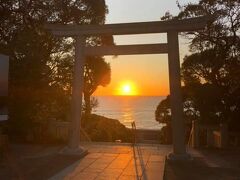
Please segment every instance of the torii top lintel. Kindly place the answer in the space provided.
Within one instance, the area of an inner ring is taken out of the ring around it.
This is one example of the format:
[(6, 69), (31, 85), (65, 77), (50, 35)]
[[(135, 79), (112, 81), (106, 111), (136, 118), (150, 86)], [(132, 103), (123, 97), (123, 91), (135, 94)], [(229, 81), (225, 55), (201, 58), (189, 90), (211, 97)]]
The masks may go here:
[(54, 35), (68, 37), (75, 36), (102, 35), (116, 35), (137, 34), (158, 33), (162, 33), (172, 31), (180, 32), (195, 31), (203, 29), (209, 21), (212, 18), (208, 16), (201, 16), (203, 17), (191, 18), (179, 20), (174, 19), (174, 20), (161, 21), (145, 22), (131, 23), (115, 24), (93, 25), (66, 25), (52, 24), (48, 24), (44, 27), (51, 31)]

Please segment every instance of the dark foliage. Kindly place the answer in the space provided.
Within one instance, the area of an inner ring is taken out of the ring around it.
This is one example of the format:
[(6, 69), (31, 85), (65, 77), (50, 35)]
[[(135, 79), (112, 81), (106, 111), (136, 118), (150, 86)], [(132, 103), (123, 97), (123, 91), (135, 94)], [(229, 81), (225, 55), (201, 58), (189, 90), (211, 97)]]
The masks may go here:
[[(26, 136), (32, 129), (33, 124), (37, 121), (43, 122), (52, 117), (65, 120), (69, 112), (71, 95), (72, 73), (74, 60), (73, 46), (74, 40), (70, 38), (60, 38), (54, 37), (44, 29), (44, 24), (49, 23), (72, 24), (103, 24), (105, 21), (105, 16), (107, 12), (107, 8), (104, 0), (78, 0), (74, 1), (70, 0), (59, 1), (51, 0), (47, 1), (39, 0), (20, 1), (16, 0), (0, 0), (0, 53), (10, 56), (9, 100), (9, 105), (10, 129), (10, 134), (20, 137)], [(91, 87), (91, 93), (96, 89), (98, 85), (105, 85), (110, 81), (102, 83), (100, 80), (105, 79), (106, 73), (110, 76), (110, 66), (100, 57), (93, 57), (89, 59), (95, 59), (99, 62), (97, 66), (92, 65), (92, 60), (86, 61), (86, 71), (91, 72), (91, 82), (86, 82), (88, 88), (91, 83), (94, 87), (93, 91)], [(86, 44), (90, 46), (113, 43), (112, 37), (87, 37)], [(102, 67), (106, 68), (99, 73), (97, 69)], [(89, 91), (85, 89), (85, 92)]]
[(84, 118), (83, 123), (83, 127), (87, 133), (90, 137), (92, 141), (109, 142), (113, 142), (116, 140), (120, 140), (123, 142), (132, 142), (132, 134), (131, 130), (127, 128), (117, 120), (113, 119), (105, 118), (107, 117), (100, 116), (93, 114), (92, 114), (89, 116)]
[[(184, 84), (183, 91), (184, 97), (183, 101), (184, 107), (184, 112), (186, 119), (193, 120), (197, 119), (204, 124), (214, 124), (227, 123), (230, 131), (240, 131), (240, 57), (240, 39), (239, 35), (240, 31), (240, 2), (236, 0), (229, 1), (225, 0), (200, 0), (199, 3), (194, 4), (190, 3), (184, 6), (179, 6), (181, 11), (177, 17), (173, 17), (180, 19), (205, 15), (211, 15), (215, 19), (209, 23), (205, 29), (198, 32), (185, 33), (184, 35), (191, 40), (190, 49), (192, 54), (184, 58), (181, 71)], [(170, 120), (169, 114), (166, 113), (166, 109), (168, 112), (170, 108), (168, 97), (158, 105), (156, 112), (156, 120), (165, 123)], [(171, 17), (168, 12), (166, 18)]]

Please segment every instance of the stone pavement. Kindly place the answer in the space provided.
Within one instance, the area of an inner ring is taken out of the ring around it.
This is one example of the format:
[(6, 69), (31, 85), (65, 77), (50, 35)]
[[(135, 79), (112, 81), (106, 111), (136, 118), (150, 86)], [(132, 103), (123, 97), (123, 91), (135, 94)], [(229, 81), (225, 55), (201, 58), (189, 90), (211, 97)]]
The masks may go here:
[(110, 180), (114, 179), (125, 180), (135, 180), (133, 179), (142, 180), (159, 180), (163, 179), (165, 161), (165, 157), (169, 152), (172, 146), (158, 145), (151, 145), (139, 144), (133, 147), (131, 144), (100, 143), (99, 143), (88, 143), (83, 145), (84, 148), (88, 149), (89, 154), (53, 177), (49, 180), (58, 180), (62, 179), (67, 180)]

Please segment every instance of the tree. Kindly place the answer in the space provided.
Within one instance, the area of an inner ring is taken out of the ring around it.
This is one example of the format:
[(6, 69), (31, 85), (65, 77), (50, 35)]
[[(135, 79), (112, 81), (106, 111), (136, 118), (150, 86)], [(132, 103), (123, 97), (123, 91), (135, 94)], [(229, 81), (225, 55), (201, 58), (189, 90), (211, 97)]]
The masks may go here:
[(171, 117), (170, 101), (170, 97), (168, 95), (167, 98), (161, 101), (158, 105), (155, 111), (155, 117), (156, 121), (158, 121), (160, 123), (165, 124), (167, 125), (171, 123), (170, 119)]
[[(189, 4), (183, 7), (181, 12), (178, 17), (180, 18), (193, 17), (201, 15), (214, 15), (214, 21), (208, 24), (207, 28), (205, 30), (192, 34), (191, 50), (193, 54), (185, 57), (182, 67), (182, 71), (183, 79), (185, 84), (191, 92), (191, 97), (197, 105), (201, 115), (201, 120), (205, 121), (209, 121), (209, 119), (215, 119), (215, 121), (219, 123), (226, 122), (233, 127), (234, 122), (236, 122), (240, 115), (239, 107), (240, 95), (240, 61), (239, 57), (240, 53), (240, 40), (239, 36), (240, 24), (240, 1), (212, 0), (202, 0), (197, 4)], [(240, 123), (238, 123), (239, 128), (240, 130)]]
[[(44, 120), (53, 117), (65, 116), (66, 112), (69, 107), (69, 101), (71, 89), (73, 58), (73, 40), (66, 38), (57, 38), (53, 36), (43, 28), (45, 23), (78, 24), (103, 24), (105, 21), (105, 16), (107, 12), (107, 8), (104, 0), (71, 0), (57, 1), (51, 0), (47, 1), (27, 0), (0, 0), (0, 52), (10, 56), (10, 72), (9, 101), (9, 107), (10, 123), (12, 131), (19, 134), (27, 134), (32, 124), (37, 119)], [(97, 45), (112, 42), (112, 37), (87, 37), (87, 45)]]
[[(178, 16), (174, 17), (168, 12), (162, 19), (181, 19), (206, 15), (211, 15), (213, 19), (204, 30), (182, 34), (185, 37), (191, 40), (190, 47), (192, 54), (184, 58), (181, 70), (184, 86), (182, 87), (183, 97), (184, 116), (187, 124), (189, 124), (191, 120), (198, 120), (202, 123), (207, 124), (211, 124), (228, 123), (230, 130), (240, 131), (240, 124), (239, 120), (240, 116), (240, 57), (240, 40), (239, 36), (240, 20), (240, 2), (237, 0), (227, 1), (229, 0), (200, 0), (199, 3), (194, 4), (190, 3), (186, 5), (182, 6), (178, 4), (181, 11)], [(171, 126), (170, 120), (171, 116), (170, 109), (169, 98), (168, 96), (165, 100), (161, 101), (157, 107), (155, 114), (155, 119), (159, 122), (168, 125), (162, 129), (163, 137), (163, 142), (168, 142), (169, 138), (169, 134), (168, 132)]]
[[(157, 107), (155, 111), (155, 120), (164, 125), (162, 129), (161, 130), (160, 138), (161, 143), (165, 144), (169, 144), (172, 143), (172, 135), (171, 116), (170, 97), (171, 96), (168, 96), (160, 102)], [(190, 129), (192, 122), (192, 120), (196, 120), (199, 119), (199, 112), (195, 105), (194, 101), (193, 101), (188, 97), (186, 95), (187, 89), (183, 88), (182, 87), (183, 95), (183, 105), (184, 113), (185, 125)]]
[[(171, 113), (170, 100), (170, 96), (168, 96), (160, 102), (157, 107), (155, 111), (155, 118), (157, 122), (167, 125), (165, 126), (171, 125)], [(188, 90), (186, 88), (182, 88), (183, 94), (183, 108), (185, 123), (187, 124), (191, 124), (191, 121), (199, 118), (199, 112), (196, 106), (192, 100), (187, 96), (186, 95)]]
[(91, 112), (92, 109), (91, 104), (91, 100), (90, 98), (93, 93), (97, 88), (99, 85), (104, 86), (105, 86), (108, 84), (109, 84), (111, 76), (111, 72), (109, 63), (107, 63), (100, 57), (89, 57), (88, 59), (87, 57), (87, 62), (85, 66), (84, 75), (84, 82), (85, 80), (84, 88), (84, 92), (85, 110), (85, 114), (88, 116)]
[[(183, 90), (184, 96), (183, 105), (184, 103), (184, 112), (186, 112), (186, 104), (188, 104), (191, 110), (192, 119), (198, 119), (203, 123), (219, 123), (226, 122), (234, 129), (240, 129), (240, 124), (238, 120), (240, 116), (239, 106), (240, 98), (240, 58), (239, 60), (240, 46), (239, 30), (240, 24), (240, 14), (239, 10), (240, 6), (240, 1), (208, 0), (202, 0), (195, 4), (188, 4), (184, 6), (179, 6), (181, 11), (177, 17), (173, 17), (168, 13), (162, 18), (176, 18), (180, 19), (184, 18), (195, 17), (203, 15), (211, 15), (215, 19), (207, 25), (207, 28), (201, 31), (192, 33), (185, 33), (184, 35), (191, 40), (190, 49), (192, 54), (184, 58), (181, 71), (184, 84)], [(166, 107), (163, 107), (164, 101), (157, 106), (156, 121), (159, 117), (159, 111), (165, 118), (169, 119), (169, 115), (166, 116), (163, 112)], [(185, 113), (185, 119), (187, 117)]]

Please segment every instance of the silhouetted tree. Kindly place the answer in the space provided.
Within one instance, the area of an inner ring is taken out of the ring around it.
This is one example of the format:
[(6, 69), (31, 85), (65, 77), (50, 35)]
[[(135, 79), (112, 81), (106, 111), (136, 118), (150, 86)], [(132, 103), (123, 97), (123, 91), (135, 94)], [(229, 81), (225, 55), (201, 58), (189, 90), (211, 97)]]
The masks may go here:
[[(240, 110), (239, 106), (240, 98), (240, 51), (240, 40), (239, 36), (240, 24), (240, 1), (230, 1), (222, 0), (218, 1), (214, 0), (203, 0), (196, 4), (189, 4), (186, 6), (182, 7), (182, 11), (179, 15), (179, 18), (193, 17), (201, 15), (214, 15), (214, 21), (208, 24), (207, 28), (205, 30), (192, 34), (191, 50), (193, 54), (185, 57), (182, 67), (182, 73), (184, 82), (191, 93), (191, 97), (196, 104), (200, 112), (201, 120), (209, 123), (211, 120), (219, 123), (222, 122), (228, 122), (230, 126), (239, 119), (240, 115)], [(240, 124), (238, 121), (239, 127), (240, 129)]]
[(109, 84), (111, 77), (111, 72), (109, 63), (107, 63), (100, 57), (89, 57), (88, 59), (87, 57), (87, 62), (85, 67), (84, 76), (85, 80), (84, 91), (85, 111), (86, 115), (88, 116), (91, 112), (92, 108), (91, 103), (91, 96), (95, 91), (99, 85), (104, 86), (105, 86), (108, 84)]
[[(160, 139), (161, 137), (161, 143), (166, 144), (172, 143), (172, 134), (171, 117), (170, 98), (170, 96), (168, 96), (160, 102), (157, 107), (155, 111), (155, 119), (160, 123), (164, 125), (164, 126), (161, 130)], [(199, 118), (199, 112), (195, 105), (195, 102), (190, 99), (192, 98), (190, 98), (185, 95), (187, 90), (184, 87), (183, 90), (183, 101), (184, 115), (185, 123), (188, 128), (188, 130), (191, 126), (192, 120), (200, 119)]]
[(240, 58), (240, 40), (239, 36), (240, 20), (240, 2), (236, 0), (229, 1), (225, 0), (200, 0), (199, 3), (194, 4), (190, 3), (184, 6), (179, 6), (181, 11), (176, 18), (184, 18), (195, 17), (205, 15), (212, 15), (213, 19), (207, 26), (205, 29), (198, 32), (185, 33), (184, 35), (191, 40), (190, 49), (192, 53), (191, 55), (185, 57), (182, 66), (182, 79), (185, 85), (183, 89), (184, 93), (184, 105), (187, 101), (191, 102), (192, 108), (195, 112), (195, 117), (200, 119), (204, 123), (218, 123), (227, 122), (232, 129), (240, 129), (239, 116), (240, 118)]
[[(71, 0), (57, 1), (51, 0), (47, 1), (29, 0), (0, 0), (0, 52), (10, 56), (10, 75), (9, 98), (9, 111), (11, 128), (14, 133), (25, 135), (31, 128), (36, 119), (46, 120), (50, 117), (64, 117), (69, 106), (69, 100), (71, 91), (71, 87), (73, 64), (73, 40), (69, 38), (58, 38), (54, 37), (44, 29), (44, 23), (50, 23), (73, 24), (103, 24), (105, 21), (105, 16), (107, 12), (107, 8), (104, 0)], [(112, 37), (96, 37), (92, 36), (87, 38), (86, 42), (88, 46), (93, 46), (101, 44), (112, 43)], [(97, 57), (95, 58), (101, 59), (104, 63), (104, 59)]]

